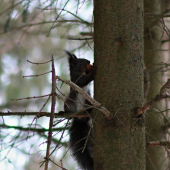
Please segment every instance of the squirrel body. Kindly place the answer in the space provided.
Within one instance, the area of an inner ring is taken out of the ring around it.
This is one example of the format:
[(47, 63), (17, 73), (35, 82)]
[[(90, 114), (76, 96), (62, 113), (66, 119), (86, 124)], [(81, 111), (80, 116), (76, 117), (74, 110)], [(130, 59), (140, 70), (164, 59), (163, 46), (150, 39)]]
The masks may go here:
[[(93, 131), (91, 127), (91, 122), (90, 118), (80, 118), (76, 117), (78, 118), (73, 118), (69, 131), (70, 138), (69, 143), (71, 150), (72, 153), (78, 164), (82, 170), (93, 170)], [(70, 78), (72, 82), (73, 82), (80, 87), (87, 93), (89, 94), (89, 84), (94, 78), (94, 68), (91, 64), (90, 66), (90, 61), (89, 61), (85, 59), (80, 59), (78, 58), (73, 54), (67, 51), (66, 50), (67, 57), (68, 55), (68, 60), (70, 71)], [(74, 113), (78, 111), (82, 110), (87, 107), (91, 106), (90, 102), (86, 100), (83, 96), (72, 88), (70, 86), (70, 92), (68, 97), (65, 102), (64, 107), (65, 112), (70, 112)], [(85, 110), (90, 113), (92, 109)]]

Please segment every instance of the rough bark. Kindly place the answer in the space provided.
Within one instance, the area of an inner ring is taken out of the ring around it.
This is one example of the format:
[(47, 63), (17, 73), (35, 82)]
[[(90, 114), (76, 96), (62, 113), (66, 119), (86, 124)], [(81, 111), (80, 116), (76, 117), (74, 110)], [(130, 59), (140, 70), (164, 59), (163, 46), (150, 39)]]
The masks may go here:
[(136, 108), (141, 106), (143, 102), (143, 70), (144, 66), (143, 61), (143, 1), (139, 0), (131, 0), (127, 1), (121, 0), (117, 1), (109, 0), (96, 0), (94, 4), (94, 42), (95, 64), (97, 67), (95, 82), (94, 97), (113, 114), (113, 119), (109, 120), (101, 113), (98, 111), (94, 111), (94, 163), (94, 170), (136, 170), (138, 169), (145, 170), (145, 123), (143, 118), (135, 118)]

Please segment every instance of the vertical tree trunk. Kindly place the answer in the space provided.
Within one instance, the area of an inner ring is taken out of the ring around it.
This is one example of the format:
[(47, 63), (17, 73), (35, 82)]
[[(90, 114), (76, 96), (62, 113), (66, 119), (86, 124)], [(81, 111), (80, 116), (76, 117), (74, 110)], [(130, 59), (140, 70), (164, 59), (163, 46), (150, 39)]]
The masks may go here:
[(143, 66), (144, 68), (143, 59), (143, 1), (139, 0), (130, 0), (126, 1), (122, 0), (117, 1), (109, 0), (95, 0), (94, 7), (94, 31), (95, 63), (97, 66), (97, 71), (95, 79), (95, 88), (94, 93), (96, 101), (97, 100), (109, 110), (113, 115), (113, 120), (110, 121), (105, 118), (101, 112), (95, 110), (94, 115), (94, 169), (97, 170), (138, 170), (136, 169), (145, 170), (145, 124), (143, 118), (135, 118), (135, 114), (136, 108), (141, 106), (143, 103)]
[[(145, 60), (145, 64), (147, 69), (150, 73), (150, 88), (147, 99), (149, 101), (159, 93), (161, 87), (162, 77), (161, 73), (156, 71), (158, 68), (158, 66), (154, 64), (162, 63), (160, 62), (163, 61), (163, 60), (161, 52), (156, 49), (161, 49), (161, 38), (162, 34), (161, 30), (161, 26), (159, 22), (158, 17), (154, 16), (151, 17), (147, 14), (161, 14), (161, 1), (157, 0), (145, 0), (144, 4), (145, 4), (144, 8), (146, 14), (144, 22), (145, 22), (144, 29), (145, 32), (144, 41), (145, 50), (144, 54)], [(146, 169), (149, 170), (153, 170), (158, 168), (159, 170), (164, 169), (166, 168), (164, 168), (165, 162), (166, 164), (165, 157), (164, 148), (160, 147), (151, 147), (153, 148), (148, 148), (147, 153)], [(147, 117), (147, 141), (161, 140), (164, 138), (165, 134), (164, 134), (160, 117), (160, 115), (156, 114), (151, 114), (151, 115)], [(155, 108), (159, 108), (161, 111), (161, 104), (155, 106)], [(147, 112), (150, 113), (151, 111)]]

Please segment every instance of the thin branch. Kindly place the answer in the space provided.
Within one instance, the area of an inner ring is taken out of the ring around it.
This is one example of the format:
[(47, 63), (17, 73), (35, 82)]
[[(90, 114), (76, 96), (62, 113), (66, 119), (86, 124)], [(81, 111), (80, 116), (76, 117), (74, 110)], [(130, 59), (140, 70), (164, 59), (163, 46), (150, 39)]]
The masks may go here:
[(1, 12), (0, 15), (1, 15), (13, 8), (17, 6), (23, 2), (25, 0), (21, 0), (21, 1), (15, 4), (10, 6)]
[(50, 156), (53, 154), (58, 147), (62, 139), (66, 129), (68, 126), (69, 120), (67, 120), (67, 122), (65, 126), (65, 129), (63, 130), (59, 140), (57, 144), (53, 150), (50, 154)]
[(68, 170), (64, 168), (61, 166), (60, 166), (50, 159), (49, 159), (52, 163), (59, 167), (63, 170)]
[(40, 98), (50, 96), (52, 94), (46, 94), (48, 95), (37, 96), (29, 97), (16, 99), (11, 99), (11, 101), (16, 100), (14, 101), (27, 99), (31, 99), (35, 98), (33, 99)]
[(170, 39), (165, 39), (167, 40), (162, 40), (161, 42), (162, 44), (170, 41)]
[(55, 73), (54, 60), (52, 55), (52, 90), (51, 95), (52, 93), (51, 102), (51, 113), (49, 127), (48, 139), (47, 146), (46, 154), (45, 169), (43, 170), (48, 170), (48, 165), (50, 153), (50, 148), (52, 137), (52, 133), (53, 123), (55, 110), (56, 98), (56, 84), (55, 77)]
[[(7, 111), (9, 112), (0, 112), (0, 116), (21, 116), (19, 117), (26, 116), (37, 116), (36, 118), (42, 117), (43, 116), (50, 117), (51, 113), (47, 112), (25, 112), (27, 111), (23, 112), (13, 112)], [(58, 113), (54, 113), (55, 118), (67, 118), (69, 119), (73, 117), (88, 117), (90, 116), (86, 113), (84, 113), (84, 111), (92, 107), (89, 107), (81, 111), (79, 111), (75, 113), (64, 113), (60, 114), (60, 112)]]
[(36, 118), (42, 115), (40, 114), (44, 107), (45, 107), (49, 100), (51, 95), (50, 94), (46, 101), (43, 105), (42, 107), (36, 116)]
[(94, 38), (79, 38), (69, 37), (68, 40), (92, 40)]
[(75, 14), (65, 9), (62, 9), (62, 11), (64, 11), (70, 14), (81, 21), (82, 22), (88, 24), (89, 25), (93, 25), (87, 21), (84, 20)]
[(153, 107), (153, 105), (157, 103), (158, 102), (159, 102), (164, 99), (169, 98), (170, 98), (170, 96), (166, 94), (167, 90), (170, 89), (170, 79), (168, 79), (164, 86), (160, 89), (160, 93), (157, 95), (156, 96), (156, 97), (147, 103), (145, 103), (142, 107), (137, 110), (137, 115), (138, 117), (142, 115), (143, 113), (144, 112), (152, 107)]
[(112, 119), (112, 115), (111, 114), (105, 107), (101, 106), (101, 104), (94, 99), (88, 94), (84, 92), (81, 88), (72, 82), (67, 80), (65, 80), (58, 76), (56, 76), (56, 79), (58, 79), (64, 82), (73, 88), (77, 91), (85, 98), (96, 108), (102, 112), (106, 117), (108, 119)]
[[(20, 26), (21, 27), (17, 27), (13, 26), (14, 27), (11, 26), (9, 31), (8, 29), (8, 32), (16, 30), (23, 29), (29, 27), (40, 25), (46, 24), (50, 24), (55, 22), (60, 23), (68, 23), (66, 22), (74, 23), (78, 23), (87, 25), (91, 25), (93, 24), (86, 22), (88, 21), (84, 21), (84, 22), (80, 20), (59, 20), (55, 21), (45, 21), (36, 23), (32, 23)], [(1, 35), (5, 33), (3, 32), (1, 33), (0, 34)], [(0, 26), (3, 26), (1, 23)], [(53, 25), (52, 29), (54, 27)]]
[(28, 77), (36, 77), (44, 75), (52, 72), (53, 71), (50, 71), (48, 72), (36, 75), (23, 76), (23, 78)]
[(84, 146), (82, 150), (82, 154), (87, 147), (87, 143), (89, 139), (90, 138), (91, 138), (90, 134), (92, 133), (92, 121), (90, 127), (90, 128), (86, 138), (86, 140), (84, 144)]
[(90, 45), (87, 39), (86, 41), (90, 49), (94, 52), (94, 51)]
[(49, 37), (49, 35), (53, 26), (54, 26), (54, 24), (58, 19), (62, 12), (68, 3), (70, 1), (68, 0), (65, 4), (63, 8), (62, 8), (60, 12), (53, 23), (50, 29), (48, 35), (47, 33), (47, 37)]
[(41, 112), (48, 102), (50, 98), (51, 95), (49, 95), (46, 101), (43, 105), (39, 112), (37, 113), (32, 122), (30, 127), (30, 129), (32, 125), (35, 120), (40, 117), (44, 115), (42, 114), (41, 113)]
[[(49, 137), (43, 133), (36, 133), (41, 137), (42, 137), (46, 139)], [(60, 145), (63, 146), (68, 147), (68, 142), (60, 142)], [(55, 145), (56, 143), (57, 145), (58, 141), (57, 139), (53, 137), (52, 140)]]
[[(49, 129), (41, 128), (32, 128), (20, 126), (11, 126), (3, 124), (0, 124), (0, 127), (4, 129), (16, 129), (22, 131), (32, 131), (40, 133), (49, 131)], [(68, 129), (68, 128), (63, 127), (61, 128), (54, 128), (53, 131), (63, 131), (65, 129), (69, 130)]]
[(51, 62), (52, 60), (47, 61), (45, 62), (39, 63), (35, 63), (28, 60), (26, 61), (29, 62), (29, 63), (38, 65), (39, 64), (45, 64)]
[(170, 148), (170, 142), (168, 141), (161, 141), (163, 142), (159, 141), (150, 141), (152, 142), (147, 142), (147, 147), (158, 146), (163, 146), (168, 148), (169, 150)]
[(160, 90), (160, 95), (166, 95), (167, 90), (170, 89), (170, 79), (168, 79), (168, 80), (165, 84)]
[(165, 14), (167, 15), (159, 14), (149, 13), (145, 13), (145, 15), (151, 16), (155, 16), (161, 18), (165, 18), (170, 17), (170, 15)]
[(83, 36), (89, 36), (93, 37), (94, 35), (94, 33), (92, 32), (80, 32), (79, 34)]

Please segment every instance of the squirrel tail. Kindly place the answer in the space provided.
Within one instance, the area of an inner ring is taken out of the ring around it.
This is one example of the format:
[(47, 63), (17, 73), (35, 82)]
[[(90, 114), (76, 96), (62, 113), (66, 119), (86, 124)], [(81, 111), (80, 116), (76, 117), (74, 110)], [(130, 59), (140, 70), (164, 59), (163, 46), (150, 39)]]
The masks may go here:
[(75, 158), (82, 169), (83, 170), (93, 170), (93, 145), (92, 136), (93, 134), (92, 129), (90, 125), (90, 118), (73, 118), (72, 124), (69, 131), (70, 135), (70, 145), (72, 153)]

